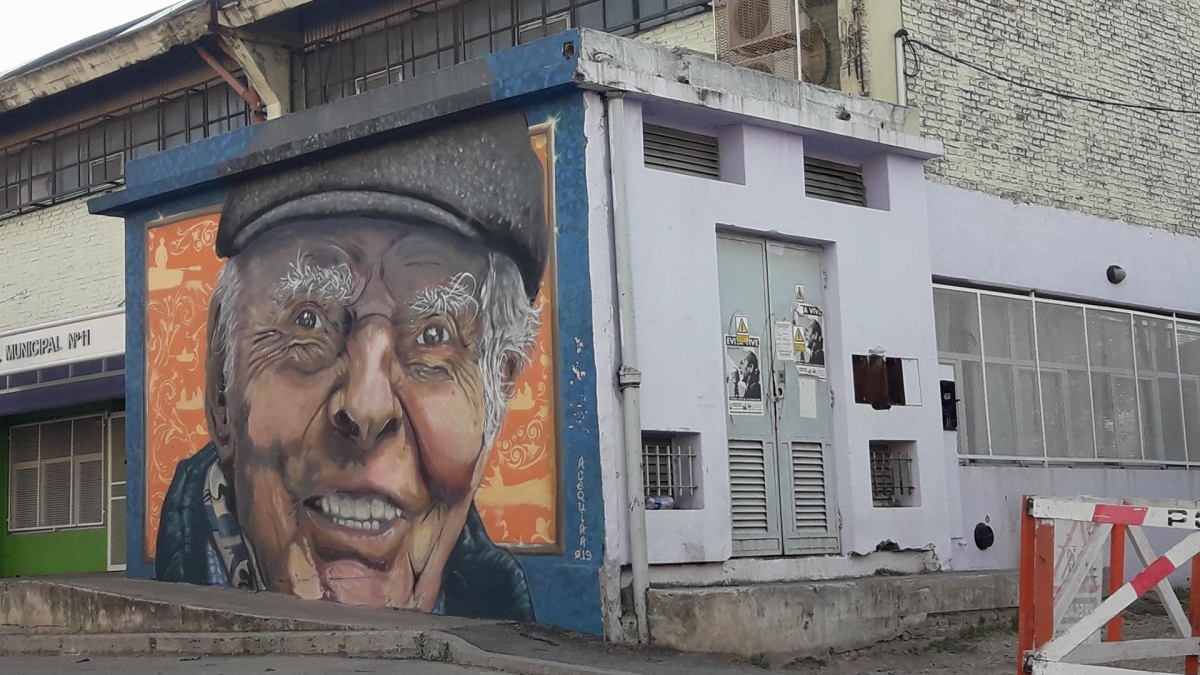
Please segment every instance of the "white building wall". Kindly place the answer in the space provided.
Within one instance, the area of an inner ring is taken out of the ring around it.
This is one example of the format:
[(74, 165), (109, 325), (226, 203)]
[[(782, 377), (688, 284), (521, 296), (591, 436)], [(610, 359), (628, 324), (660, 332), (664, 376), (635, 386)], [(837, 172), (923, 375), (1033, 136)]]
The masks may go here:
[[(642, 429), (699, 432), (704, 506), (696, 510), (646, 512), (651, 564), (726, 562), (731, 556), (731, 532), (719, 298), (718, 294), (716, 236), (719, 227), (823, 247), (823, 266), (828, 275), (826, 348), (835, 400), (832, 413), (837, 498), (842, 520), (842, 553), (867, 553), (888, 540), (905, 549), (934, 549), (935, 556), (949, 549), (949, 511), (945, 488), (947, 478), (937, 393), (936, 353), (922, 161), (893, 155), (868, 161), (867, 174), (879, 209), (850, 206), (805, 198), (803, 187), (803, 136), (754, 126), (726, 126), (721, 129), (723, 163), (744, 164), (744, 184), (702, 179), (643, 167), (640, 103), (627, 100), (627, 177), (632, 228), (639, 360), (643, 372)], [(918, 358), (925, 405), (878, 411), (853, 402), (850, 354), (862, 354), (881, 346), (889, 355)], [(868, 443), (874, 439), (916, 441), (920, 506), (908, 508), (875, 508), (872, 503)], [(656, 116), (653, 123), (687, 127), (694, 120)], [(826, 138), (823, 156), (837, 143)]]
[[(1048, 207), (1013, 203), (995, 196), (930, 182), (927, 187), (933, 273), (940, 279), (1069, 297), (1080, 301), (1200, 315), (1200, 238)], [(1035, 467), (968, 465), (948, 477), (958, 483), (949, 488), (961, 494), (956, 522), (963, 535), (955, 544), (949, 562), (954, 568), (982, 569), (1015, 568), (1018, 562), (1020, 497), (1025, 494), (1082, 495), (1117, 498), (1200, 499), (1200, 471), (1179, 469), (1161, 470), (1131, 468)], [(985, 551), (976, 548), (971, 532), (982, 521), (995, 531), (995, 545)], [(1123, 266), (1129, 276), (1116, 286), (1106, 280), (1105, 271), (1112, 264)], [(1168, 539), (1150, 533), (1152, 542), (1162, 548)], [(951, 443), (945, 452), (955, 452)]]
[(0, 220), (0, 250), (3, 260), (0, 271), (0, 332), (122, 307), (124, 300), (124, 238), (122, 220), (88, 215), (86, 200), (80, 199)]

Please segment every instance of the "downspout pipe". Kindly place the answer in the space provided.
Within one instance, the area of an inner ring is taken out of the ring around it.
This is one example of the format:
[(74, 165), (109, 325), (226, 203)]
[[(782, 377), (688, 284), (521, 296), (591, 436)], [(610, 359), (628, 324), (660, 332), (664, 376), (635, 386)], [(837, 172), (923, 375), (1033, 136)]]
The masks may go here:
[(906, 62), (905, 45), (910, 33), (905, 29), (902, 28), (895, 33), (895, 52), (896, 70), (897, 104), (904, 107), (908, 106), (907, 95)]
[(649, 641), (647, 616), (648, 564), (642, 460), (642, 435), (640, 413), (640, 395), (641, 373), (638, 367), (630, 223), (626, 177), (626, 115), (622, 91), (605, 95), (611, 182), (611, 199), (618, 308), (620, 360), (617, 376), (621, 397), (626, 480), (629, 542), (634, 608), (639, 643), (645, 644)]

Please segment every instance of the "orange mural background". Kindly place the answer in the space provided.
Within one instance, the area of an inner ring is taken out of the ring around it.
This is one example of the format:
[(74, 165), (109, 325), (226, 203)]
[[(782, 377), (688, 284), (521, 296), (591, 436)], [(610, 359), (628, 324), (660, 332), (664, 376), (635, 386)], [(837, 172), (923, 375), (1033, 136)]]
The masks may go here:
[(146, 533), (145, 546), (147, 558), (154, 555), (162, 505), (178, 462), (204, 447), (209, 441), (204, 409), (206, 336), (208, 307), (217, 276), (223, 264), (213, 250), (219, 215), (211, 214), (149, 229), (147, 235), (147, 279), (146, 420), (147, 424), (146, 465)]
[[(206, 337), (208, 305), (223, 261), (215, 256), (214, 243), (220, 214), (213, 213), (148, 229), (146, 391), (147, 432), (145, 550), (148, 559), (154, 556), (162, 505), (178, 462), (204, 447), (209, 442), (204, 407)], [(494, 542), (516, 547), (551, 548), (557, 543), (557, 404), (554, 359), (554, 262), (552, 256), (536, 304), (543, 320), (528, 366), (516, 383), (505, 420), (495, 442), (475, 501), (487, 532)], [(553, 144), (550, 128), (531, 129), (531, 143), (544, 167), (547, 220), (553, 234)]]

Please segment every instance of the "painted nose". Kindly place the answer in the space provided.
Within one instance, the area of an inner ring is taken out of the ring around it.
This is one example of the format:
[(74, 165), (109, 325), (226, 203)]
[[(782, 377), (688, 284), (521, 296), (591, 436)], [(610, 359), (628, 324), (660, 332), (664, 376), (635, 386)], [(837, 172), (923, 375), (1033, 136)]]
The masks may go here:
[(368, 319), (355, 330), (347, 343), (348, 376), (345, 384), (330, 401), (329, 409), (330, 421), (337, 431), (354, 440), (364, 451), (368, 451), (399, 430), (402, 413), (402, 407), (392, 387), (391, 374), (395, 358), (395, 340), (393, 328), (381, 319)]

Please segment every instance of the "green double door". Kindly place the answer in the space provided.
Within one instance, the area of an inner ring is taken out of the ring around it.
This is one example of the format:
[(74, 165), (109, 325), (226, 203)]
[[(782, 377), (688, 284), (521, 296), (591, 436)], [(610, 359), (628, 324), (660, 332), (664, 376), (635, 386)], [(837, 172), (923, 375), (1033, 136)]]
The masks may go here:
[(824, 278), (820, 250), (781, 242), (721, 234), (718, 238), (718, 270), (724, 335), (719, 336), (725, 364), (725, 395), (734, 556), (757, 556), (837, 553), (839, 544), (830, 425), (831, 399), (826, 375)]

